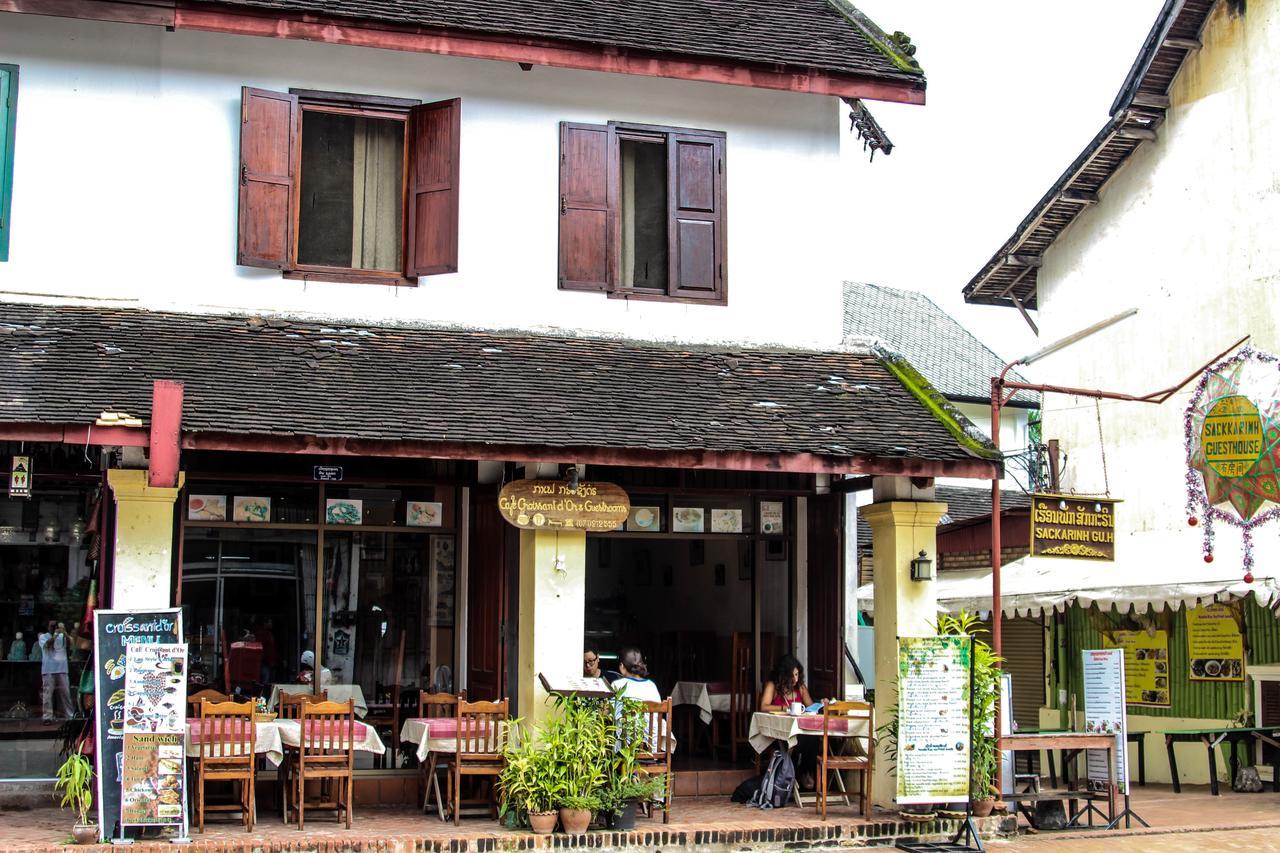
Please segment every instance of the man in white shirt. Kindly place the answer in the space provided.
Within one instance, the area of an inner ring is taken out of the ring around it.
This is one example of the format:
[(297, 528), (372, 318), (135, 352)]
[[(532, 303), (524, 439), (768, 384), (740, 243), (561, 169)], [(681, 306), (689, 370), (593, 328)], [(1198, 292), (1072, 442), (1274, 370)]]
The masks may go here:
[(68, 641), (64, 624), (60, 622), (50, 621), (46, 631), (38, 636), (37, 642), (42, 652), (42, 689), (43, 719), (46, 724), (51, 724), (54, 720), (56, 710), (55, 701), (60, 702), (65, 711), (65, 718), (70, 719), (75, 715), (70, 694), (68, 678)]

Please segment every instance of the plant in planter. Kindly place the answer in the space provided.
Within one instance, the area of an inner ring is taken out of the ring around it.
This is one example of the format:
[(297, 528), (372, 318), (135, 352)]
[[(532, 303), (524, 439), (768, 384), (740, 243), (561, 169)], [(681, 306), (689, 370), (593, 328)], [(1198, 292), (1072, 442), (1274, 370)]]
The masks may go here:
[(88, 814), (93, 802), (93, 766), (77, 748), (57, 771), (54, 790), (63, 792), (60, 807), (74, 809), (79, 819), (73, 828), (72, 834), (77, 844), (90, 844), (98, 839), (98, 826), (89, 821)]
[(615, 702), (609, 742), (612, 746), (607, 772), (607, 780), (600, 795), (602, 815), (612, 828), (626, 830), (634, 829), (636, 808), (639, 802), (650, 800), (665, 787), (663, 779), (649, 776), (639, 771), (639, 757), (648, 750), (643, 703), (633, 699), (618, 698)]
[(536, 744), (533, 735), (516, 721), (510, 727), (511, 735), (504, 751), (505, 765), (497, 783), (501, 799), (500, 818), (505, 819), (511, 814), (520, 823), (527, 822), (536, 834), (549, 834), (553, 832), (558, 818), (556, 807), (562, 794), (560, 784), (553, 769), (550, 754)]
[(573, 834), (584, 833), (591, 821), (593, 812), (601, 807), (600, 794), (605, 784), (609, 765), (612, 727), (611, 722), (610, 703), (583, 697), (555, 695), (556, 713), (545, 722), (542, 735), (543, 747), (548, 753), (553, 776), (558, 786), (561, 824), (566, 832)]
[(970, 798), (975, 816), (981, 817), (990, 816), (1000, 792), (994, 783), (1000, 759), (994, 728), (995, 709), (999, 698), (1000, 672), (996, 665), (1003, 660), (997, 657), (987, 643), (977, 636), (986, 632), (977, 616), (962, 611), (959, 615), (939, 614), (938, 635), (969, 635), (972, 639), (972, 693)]

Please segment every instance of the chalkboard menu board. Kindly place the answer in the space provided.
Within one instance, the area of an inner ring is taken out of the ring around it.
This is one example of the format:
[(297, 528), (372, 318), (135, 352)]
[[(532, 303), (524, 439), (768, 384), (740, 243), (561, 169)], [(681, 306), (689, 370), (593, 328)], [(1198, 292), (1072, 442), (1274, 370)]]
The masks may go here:
[(95, 641), (94, 647), (95, 697), (99, 827), (104, 839), (124, 838), (120, 819), (124, 756), (127, 647), (131, 645), (181, 643), (183, 639), (180, 608), (135, 611), (113, 610), (96, 610), (94, 618)]

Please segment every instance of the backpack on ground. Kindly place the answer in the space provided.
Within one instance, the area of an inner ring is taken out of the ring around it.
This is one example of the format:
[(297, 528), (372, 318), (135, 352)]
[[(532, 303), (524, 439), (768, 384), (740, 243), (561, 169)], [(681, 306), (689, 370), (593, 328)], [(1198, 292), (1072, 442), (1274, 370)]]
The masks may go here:
[(777, 749), (771, 757), (767, 768), (759, 780), (759, 787), (748, 803), (762, 809), (778, 808), (786, 806), (790, 798), (795, 781), (795, 768), (789, 753), (783, 749)]

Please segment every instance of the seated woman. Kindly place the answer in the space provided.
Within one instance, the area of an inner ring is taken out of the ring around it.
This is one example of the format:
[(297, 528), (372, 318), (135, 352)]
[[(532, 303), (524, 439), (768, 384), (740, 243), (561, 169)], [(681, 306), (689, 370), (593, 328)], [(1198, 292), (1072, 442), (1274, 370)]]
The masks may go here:
[(761, 695), (760, 711), (786, 710), (793, 702), (799, 702), (806, 707), (814, 703), (805, 683), (803, 666), (793, 655), (786, 655), (778, 660), (768, 677)]
[(619, 656), (619, 670), (621, 677), (612, 683), (614, 691), (624, 697), (649, 702), (662, 702), (658, 687), (649, 677), (647, 666), (639, 649), (633, 647), (623, 648)]
[[(760, 710), (768, 712), (788, 709), (796, 701), (807, 707), (814, 702), (805, 683), (803, 666), (793, 655), (784, 655), (773, 667), (761, 695)], [(814, 774), (817, 763), (817, 753), (821, 746), (821, 738), (799, 737), (792, 753), (796, 774), (802, 788), (813, 788), (815, 779)]]

